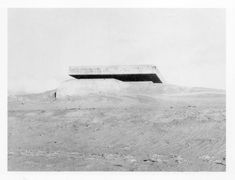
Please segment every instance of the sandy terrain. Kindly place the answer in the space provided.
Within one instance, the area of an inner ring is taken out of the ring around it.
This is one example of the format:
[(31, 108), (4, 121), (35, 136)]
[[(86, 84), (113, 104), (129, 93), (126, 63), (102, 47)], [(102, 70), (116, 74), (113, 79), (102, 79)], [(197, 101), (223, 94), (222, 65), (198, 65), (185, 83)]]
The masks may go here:
[(184, 88), (179, 86), (144, 83), (130, 83), (126, 83), (119, 89), (115, 86), (114, 91), (101, 89), (96, 83), (97, 92), (84, 90), (81, 94), (66, 96), (69, 92), (62, 88), (58, 88), (56, 100), (54, 96), (54, 91), (38, 94), (19, 96), (10, 96), (8, 103), (8, 170), (13, 171), (117, 171), (226, 171), (226, 138), (225, 95), (224, 91), (200, 88)]

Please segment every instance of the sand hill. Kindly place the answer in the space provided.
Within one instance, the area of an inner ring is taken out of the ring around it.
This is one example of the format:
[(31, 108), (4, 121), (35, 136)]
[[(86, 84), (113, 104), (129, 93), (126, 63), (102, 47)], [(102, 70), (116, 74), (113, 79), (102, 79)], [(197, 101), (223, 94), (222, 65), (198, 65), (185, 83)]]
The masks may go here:
[(131, 83), (111, 79), (107, 80), (71, 80), (63, 82), (57, 89), (43, 93), (17, 96), (9, 96), (8, 101), (8, 170), (94, 170), (155, 171), (224, 171), (226, 166), (225, 134), (226, 130), (225, 123), (226, 119), (225, 112), (225, 91), (203, 88), (191, 88), (165, 84), (155, 84), (151, 82), (141, 82)]

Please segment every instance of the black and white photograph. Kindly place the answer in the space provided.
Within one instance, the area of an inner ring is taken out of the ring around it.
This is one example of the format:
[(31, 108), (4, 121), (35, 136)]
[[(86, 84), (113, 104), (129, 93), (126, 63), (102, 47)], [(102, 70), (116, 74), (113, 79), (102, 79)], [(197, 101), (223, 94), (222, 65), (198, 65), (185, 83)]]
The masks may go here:
[(226, 166), (226, 45), (226, 9), (222, 8), (8, 8), (7, 13), (8, 70), (7, 75), (7, 170), (11, 172), (16, 171), (100, 171), (197, 172), (226, 172)]

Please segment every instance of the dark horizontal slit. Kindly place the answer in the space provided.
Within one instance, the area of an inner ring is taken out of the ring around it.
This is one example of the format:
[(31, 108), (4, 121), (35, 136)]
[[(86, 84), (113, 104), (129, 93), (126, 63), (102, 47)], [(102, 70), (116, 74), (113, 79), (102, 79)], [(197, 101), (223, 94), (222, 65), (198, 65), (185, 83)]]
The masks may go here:
[(152, 81), (154, 83), (162, 83), (162, 82), (156, 74), (82, 74), (76, 75), (72, 74), (69, 75), (77, 79), (112, 79), (110, 78), (115, 79), (122, 81)]

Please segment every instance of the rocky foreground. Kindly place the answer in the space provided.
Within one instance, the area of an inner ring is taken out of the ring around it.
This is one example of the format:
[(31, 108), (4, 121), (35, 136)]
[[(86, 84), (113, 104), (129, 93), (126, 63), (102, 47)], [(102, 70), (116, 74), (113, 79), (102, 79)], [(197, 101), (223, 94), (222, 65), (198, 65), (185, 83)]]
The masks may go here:
[[(72, 90), (69, 81), (56, 90), (44, 93), (9, 97), (8, 106), (8, 170), (13, 171), (226, 171), (226, 116), (225, 91), (200, 88), (185, 88), (177, 86), (147, 83), (128, 83), (107, 81), (110, 87), (104, 88), (103, 84), (99, 82), (88, 87), (72, 81)], [(77, 86), (79, 91), (75, 90)]]

